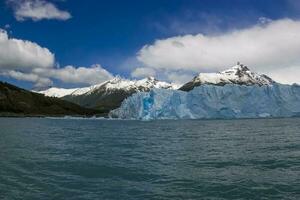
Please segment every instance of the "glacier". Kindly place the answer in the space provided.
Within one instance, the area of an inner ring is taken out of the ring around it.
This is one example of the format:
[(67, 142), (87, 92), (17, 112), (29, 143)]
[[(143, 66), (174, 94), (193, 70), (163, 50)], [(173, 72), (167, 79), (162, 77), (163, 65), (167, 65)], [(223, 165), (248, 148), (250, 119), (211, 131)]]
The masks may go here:
[(275, 83), (274, 84), (261, 86), (257, 85), (245, 86), (247, 85), (228, 84), (223, 86), (211, 85), (202, 85), (187, 92), (178, 90), (154, 89), (149, 92), (140, 92), (135, 94), (124, 100), (119, 108), (110, 112), (110, 117), (125, 119), (154, 120), (157, 119), (221, 119), (244, 118), (286, 117), (295, 117), (300, 116), (300, 86), (295, 84), (293, 85), (286, 85)]

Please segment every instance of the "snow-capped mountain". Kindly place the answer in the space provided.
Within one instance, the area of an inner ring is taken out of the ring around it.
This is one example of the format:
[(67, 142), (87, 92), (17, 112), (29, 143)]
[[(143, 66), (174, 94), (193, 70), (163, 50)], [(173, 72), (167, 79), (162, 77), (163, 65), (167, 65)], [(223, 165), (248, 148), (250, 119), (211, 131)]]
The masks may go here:
[(77, 90), (79, 90), (79, 88), (75, 88), (69, 89), (59, 88), (53, 87), (46, 90), (42, 91), (33, 91), (35, 92), (43, 94), (46, 96), (51, 97), (55, 97), (60, 98), (64, 96), (69, 95), (73, 93)]
[(275, 83), (272, 79), (265, 75), (261, 75), (250, 71), (248, 67), (238, 63), (237, 65), (227, 70), (217, 73), (201, 73), (191, 81), (185, 84), (180, 88), (176, 85), (156, 80), (155, 78), (151, 77), (139, 80), (130, 80), (122, 78), (118, 76), (112, 79), (97, 85), (89, 86), (91, 87), (68, 89), (52, 88), (39, 92), (48, 96), (52, 96), (61, 98), (88, 108), (95, 108), (104, 112), (108, 112), (119, 107), (123, 100), (135, 93), (144, 92), (148, 92), (154, 89), (159, 89), (176, 90), (189, 91), (194, 89), (195, 87), (205, 85), (219, 86), (234, 85), (239, 86), (243, 85), (250, 86), (269, 86)]
[(96, 86), (95, 86), (91, 89), (84, 95), (86, 95), (101, 91), (104, 91), (108, 93), (112, 92), (116, 90), (132, 91), (133, 90), (137, 92), (144, 91), (148, 91), (155, 88), (158, 89), (177, 89), (175, 85), (165, 82), (159, 81), (153, 77), (148, 77), (144, 79), (138, 80), (131, 80), (122, 78), (118, 76), (113, 79), (105, 82)]
[(152, 89), (178, 89), (177, 85), (164, 82), (156, 80), (154, 77), (148, 77), (144, 79), (138, 80), (131, 80), (122, 78), (118, 76), (117, 77), (97, 85), (94, 85), (89, 87), (69, 89), (57, 88), (51, 88), (47, 90), (39, 92), (48, 96), (63, 98), (64, 99), (88, 108), (96, 108), (102, 110), (106, 112), (112, 109), (119, 107), (124, 99), (136, 92), (146, 92)]
[(112, 79), (99, 84), (90, 86), (91, 87), (75, 88), (68, 89), (62, 88), (52, 87), (46, 90), (40, 91), (37, 92), (45, 95), (45, 96), (61, 98), (65, 96), (71, 95), (72, 96), (77, 96), (85, 94), (86, 95), (91, 94), (100, 90), (104, 90), (108, 92), (116, 90), (123, 90), (127, 91), (131, 90), (142, 91), (147, 91), (147, 90), (156, 88), (157, 89), (161, 88), (164, 89), (178, 89), (178, 86), (174, 84), (166, 83), (168, 82), (159, 81), (153, 77), (148, 77), (144, 79), (138, 80), (132, 80), (121, 78), (120, 76), (116, 76), (116, 77)]
[(95, 108), (104, 112), (107, 112), (120, 106), (123, 100), (128, 97), (135, 93), (140, 92), (147, 92), (153, 89), (177, 89), (176, 86), (165, 82), (159, 81), (152, 77), (150, 77), (140, 80), (132, 80), (124, 79), (120, 77), (115, 77), (114, 79), (110, 80), (98, 85), (91, 87), (89, 91), (83, 94), (79, 95), (73, 95), (73, 94), (62, 97), (64, 99), (88, 108)]
[(204, 84), (219, 85), (223, 86), (224, 85), (228, 84), (249, 85), (258, 85), (260, 86), (265, 85), (269, 85), (275, 82), (272, 79), (265, 75), (261, 75), (254, 72), (251, 72), (249, 68), (243, 64), (237, 63), (237, 65), (227, 70), (217, 73), (201, 73), (197, 76), (193, 78), (193, 80), (183, 85), (180, 89), (181, 90), (185, 91), (189, 91), (193, 89), (193, 88)]
[(72, 88), (68, 89), (62, 88), (52, 87), (46, 90), (40, 91), (32, 91), (35, 92), (40, 93), (46, 95), (44, 96), (53, 97), (62, 98), (62, 97), (70, 95), (75, 96), (81, 95), (93, 90), (94, 89), (100, 86), (102, 84), (97, 84), (99, 85), (95, 85), (88, 87), (76, 88)]

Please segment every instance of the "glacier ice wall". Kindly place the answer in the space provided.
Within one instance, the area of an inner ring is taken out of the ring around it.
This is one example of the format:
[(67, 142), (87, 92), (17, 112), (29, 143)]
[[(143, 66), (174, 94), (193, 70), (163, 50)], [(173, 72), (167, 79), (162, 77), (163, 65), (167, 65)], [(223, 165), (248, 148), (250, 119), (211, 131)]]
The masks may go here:
[(155, 89), (149, 92), (145, 92), (137, 93), (123, 101), (121, 107), (110, 112), (110, 116), (125, 119), (140, 119), (144, 120), (159, 119), (215, 119), (219, 118), (223, 119), (238, 118), (251, 118), (274, 117), (289, 117), (300, 116), (300, 85), (287, 85), (277, 84), (261, 86), (254, 85), (248, 86), (229, 84), (224, 86), (208, 85), (203, 85), (188, 92), (175, 90)]

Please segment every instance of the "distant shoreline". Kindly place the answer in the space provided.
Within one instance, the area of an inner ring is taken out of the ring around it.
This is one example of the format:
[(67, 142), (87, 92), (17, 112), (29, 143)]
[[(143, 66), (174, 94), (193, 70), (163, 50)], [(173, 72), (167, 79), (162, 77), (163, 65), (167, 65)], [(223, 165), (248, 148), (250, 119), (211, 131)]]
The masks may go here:
[(0, 118), (40, 118), (55, 117), (59, 118), (70, 117), (80, 117), (85, 118), (102, 117), (108, 117), (108, 113), (99, 114), (93, 115), (69, 115), (65, 114), (53, 115), (33, 114), (13, 113), (0, 113)]

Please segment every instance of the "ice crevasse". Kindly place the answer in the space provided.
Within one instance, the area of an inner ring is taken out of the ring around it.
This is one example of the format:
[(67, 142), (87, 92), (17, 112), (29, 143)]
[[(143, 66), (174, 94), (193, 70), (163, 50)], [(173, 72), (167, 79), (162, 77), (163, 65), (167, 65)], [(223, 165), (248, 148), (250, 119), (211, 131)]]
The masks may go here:
[(242, 118), (286, 117), (295, 117), (300, 116), (300, 86), (295, 84), (293, 85), (286, 85), (276, 83), (262, 86), (256, 85), (249, 86), (233, 84), (228, 84), (223, 86), (211, 85), (201, 85), (188, 92), (176, 90), (154, 89), (149, 92), (143, 92), (137, 93), (124, 100), (119, 108), (110, 112), (110, 116), (123, 119), (139, 119), (143, 120), (162, 119), (219, 119)]

